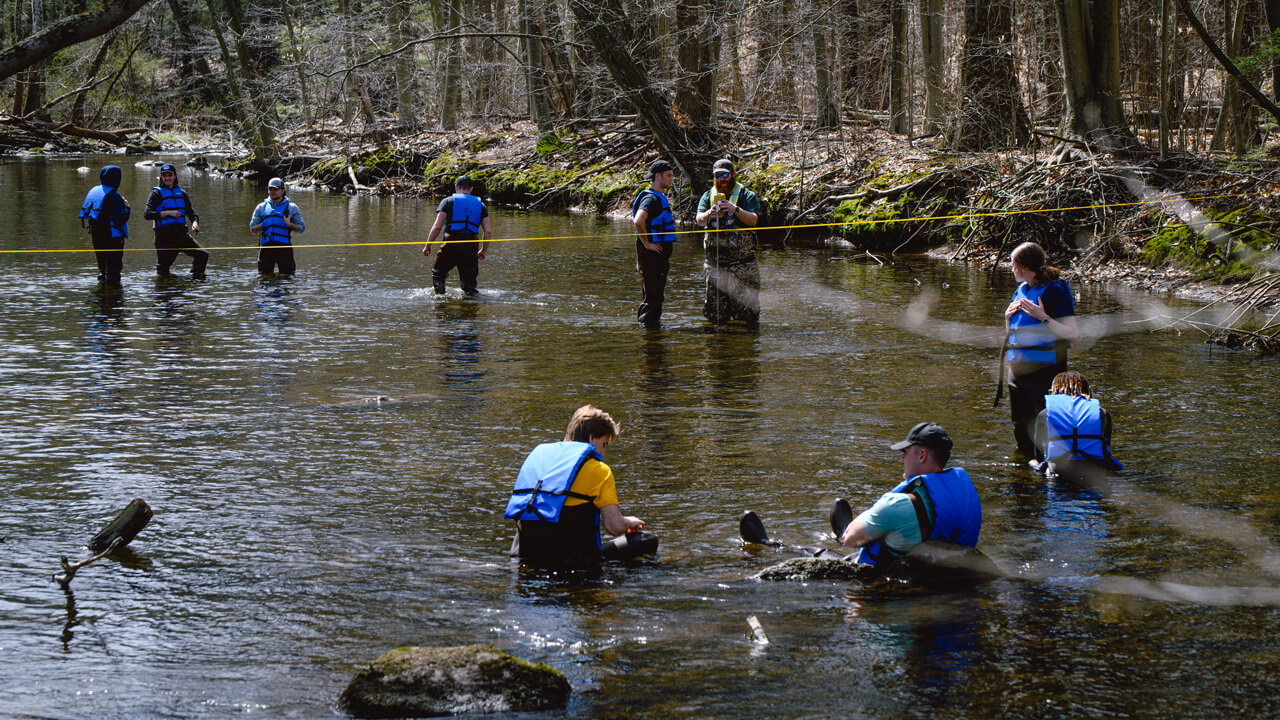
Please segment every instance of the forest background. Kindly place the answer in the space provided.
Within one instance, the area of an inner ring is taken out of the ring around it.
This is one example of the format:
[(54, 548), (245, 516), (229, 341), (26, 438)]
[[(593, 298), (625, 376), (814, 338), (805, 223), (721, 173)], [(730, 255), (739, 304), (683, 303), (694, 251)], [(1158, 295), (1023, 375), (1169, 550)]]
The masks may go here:
[[(1024, 239), (1039, 240), (1056, 260), (1084, 277), (1127, 276), (1142, 287), (1165, 288), (1206, 281), (1228, 287), (1230, 298), (1250, 308), (1271, 306), (1280, 290), (1280, 194), (1274, 138), (1280, 125), (1280, 0), (720, 0), (54, 0), (0, 0), (0, 152), (189, 150), (231, 154), (223, 169), (264, 178), (278, 174), (348, 192), (444, 194), (457, 174), (469, 172), (494, 202), (608, 212), (629, 206), (649, 161), (661, 155), (678, 166), (677, 208), (686, 220), (709, 181), (712, 161), (729, 155), (764, 202), (762, 239), (784, 243), (839, 238), (873, 254), (945, 248), (950, 258), (994, 262)], [(1242, 337), (1274, 343), (1280, 328), (1273, 314)]]

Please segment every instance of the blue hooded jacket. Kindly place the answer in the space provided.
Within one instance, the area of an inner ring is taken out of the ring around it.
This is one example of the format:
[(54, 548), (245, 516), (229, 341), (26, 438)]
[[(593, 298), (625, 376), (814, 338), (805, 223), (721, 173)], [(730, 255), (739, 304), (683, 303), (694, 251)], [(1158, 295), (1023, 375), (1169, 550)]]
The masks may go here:
[(107, 165), (100, 172), (100, 185), (92, 188), (86, 196), (80, 215), (80, 219), (90, 221), (90, 232), (95, 221), (104, 220), (108, 222), (102, 227), (108, 228), (112, 237), (119, 238), (128, 238), (127, 224), (131, 211), (117, 191), (122, 179), (122, 171), (118, 166)]

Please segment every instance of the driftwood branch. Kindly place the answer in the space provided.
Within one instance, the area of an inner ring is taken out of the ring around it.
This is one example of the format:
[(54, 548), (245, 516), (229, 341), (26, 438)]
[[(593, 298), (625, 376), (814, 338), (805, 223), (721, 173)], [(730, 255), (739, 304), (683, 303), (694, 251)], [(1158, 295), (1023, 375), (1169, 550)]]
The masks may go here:
[(74, 563), (70, 563), (65, 555), (60, 557), (63, 572), (51, 577), (65, 590), (69, 590), (69, 585), (76, 572), (81, 568), (88, 565), (109, 554), (124, 544), (124, 538), (116, 537), (103, 551), (84, 560)]

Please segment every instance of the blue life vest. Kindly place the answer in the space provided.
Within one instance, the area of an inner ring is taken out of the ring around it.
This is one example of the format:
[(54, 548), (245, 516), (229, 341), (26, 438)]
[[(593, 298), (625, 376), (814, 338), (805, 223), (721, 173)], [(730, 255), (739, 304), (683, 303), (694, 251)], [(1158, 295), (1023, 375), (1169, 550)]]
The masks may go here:
[(153, 189), (160, 193), (161, 201), (154, 210), (158, 213), (165, 211), (176, 210), (181, 214), (177, 217), (158, 217), (154, 224), (157, 228), (168, 225), (177, 224), (185, 225), (186, 221), (185, 211), (186, 207), (185, 193), (177, 184), (171, 189), (159, 185)]
[(591, 443), (565, 441), (538, 445), (529, 455), (523, 463), (504, 514), (505, 519), (556, 523), (560, 521), (566, 500), (570, 497), (591, 501), (593, 497), (571, 492), (570, 488), (583, 464), (591, 457), (603, 462), (602, 457)]
[[(1024, 311), (1018, 311), (1009, 320), (1008, 352), (1005, 359), (1011, 363), (1033, 363), (1052, 365), (1059, 362), (1058, 343), (1057, 336), (1044, 324)], [(1024, 282), (1019, 285), (1013, 296), (1012, 301), (1026, 299), (1033, 303), (1038, 303), (1045, 292), (1053, 283), (1034, 286), (1029, 286)]]
[(286, 223), (290, 201), (285, 197), (279, 206), (273, 208), (269, 198), (262, 205), (264, 211), (261, 226), (261, 238), (260, 245), (264, 246), (271, 245), (291, 245), (291, 231)]
[(1099, 400), (1078, 396), (1055, 394), (1045, 396), (1047, 441), (1043, 450), (1045, 459), (1051, 462), (1060, 463), (1084, 459), (1113, 464), (1117, 470), (1124, 467), (1110, 454), (1109, 441), (1102, 433), (1101, 406)]
[[(923, 540), (941, 540), (969, 547), (976, 547), (982, 520), (981, 504), (971, 480), (963, 468), (949, 468), (940, 472), (921, 475), (903, 481), (889, 492), (911, 494)], [(883, 551), (888, 551), (889, 557), (899, 558), (907, 553), (877, 541), (862, 548), (857, 559), (857, 563), (875, 566), (881, 558)], [(935, 517), (930, 521), (919, 494), (921, 484), (927, 493), (933, 505)]]
[(649, 234), (650, 243), (676, 242), (674, 217), (671, 212), (669, 200), (664, 194), (650, 189), (642, 189), (631, 204), (633, 219), (638, 211), (640, 202), (646, 193), (653, 195), (659, 199), (662, 209), (657, 215), (648, 217), (646, 222)]
[[(92, 232), (92, 223), (97, 222), (101, 215), (106, 197), (110, 194), (116, 192), (116, 188), (108, 187), (101, 184), (90, 189), (86, 195), (79, 217), (83, 223), (86, 219), (89, 223), (88, 230)], [(108, 224), (112, 238), (128, 238), (127, 225), (119, 225), (108, 219)]]
[(481, 227), (482, 217), (482, 203), (480, 199), (472, 195), (463, 193), (454, 193), (452, 197), (452, 213), (444, 232), (457, 233), (478, 236)]

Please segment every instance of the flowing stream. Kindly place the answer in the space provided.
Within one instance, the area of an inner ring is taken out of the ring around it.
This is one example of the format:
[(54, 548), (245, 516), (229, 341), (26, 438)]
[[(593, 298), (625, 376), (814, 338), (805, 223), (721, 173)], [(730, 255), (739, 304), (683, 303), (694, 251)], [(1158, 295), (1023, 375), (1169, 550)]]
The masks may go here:
[[(916, 258), (885, 263), (836, 249), (764, 249), (761, 331), (711, 330), (701, 316), (701, 249), (686, 236), (675, 252), (663, 330), (645, 331), (633, 322), (640, 289), (627, 225), (606, 218), (492, 208), (498, 238), (554, 238), (495, 243), (480, 270), (480, 298), (434, 298), (421, 248), (436, 202), (292, 192), (308, 224), (297, 244), (408, 243), (298, 249), (294, 280), (261, 282), (251, 250), (213, 249), (208, 283), (183, 279), (190, 260), (180, 255), (173, 279), (157, 279), (142, 210), (156, 171), (117, 157), (0, 160), (0, 250), (45, 250), (0, 254), (0, 667), (0, 718), (324, 718), (360, 664), (395, 646), (484, 643), (563, 670), (575, 690), (567, 709), (527, 717), (1228, 718), (1273, 716), (1280, 683), (1280, 473), (1277, 469), (1278, 363), (1206, 345), (1198, 331), (1151, 330), (1151, 312), (1189, 314), (1197, 305), (1097, 285), (1075, 284), (1085, 338), (1070, 353), (1116, 421), (1114, 452), (1128, 467), (1105, 496), (1035, 477), (1012, 459), (1007, 408), (991, 409), (1001, 313), (1014, 286), (1010, 274)], [(754, 508), (780, 541), (834, 547), (825, 512), (837, 496), (862, 509), (895, 483), (902, 469), (889, 445), (924, 418), (944, 424), (956, 442), (953, 463), (969, 469), (985, 505), (981, 547), (1013, 576), (956, 592), (926, 592), (900, 585), (759, 582), (750, 576), (786, 556), (739, 542), (737, 516)], [(612, 412), (624, 430), (609, 452), (624, 512), (642, 517), (662, 540), (659, 560), (572, 582), (518, 570), (506, 556), (512, 529), (500, 515), (518, 466), (535, 443), (559, 439), (574, 408), (589, 401)], [(89, 247), (75, 216), (102, 163), (125, 167), (124, 193), (135, 209), (121, 295), (96, 293), (96, 264)], [(180, 177), (201, 216), (202, 243), (213, 248), (253, 244), (248, 219), (264, 188), (182, 169)], [(67, 595), (49, 578), (134, 497), (148, 501), (155, 518), (128, 548), (79, 571)], [(771, 642), (753, 643), (746, 618), (755, 615)]]

